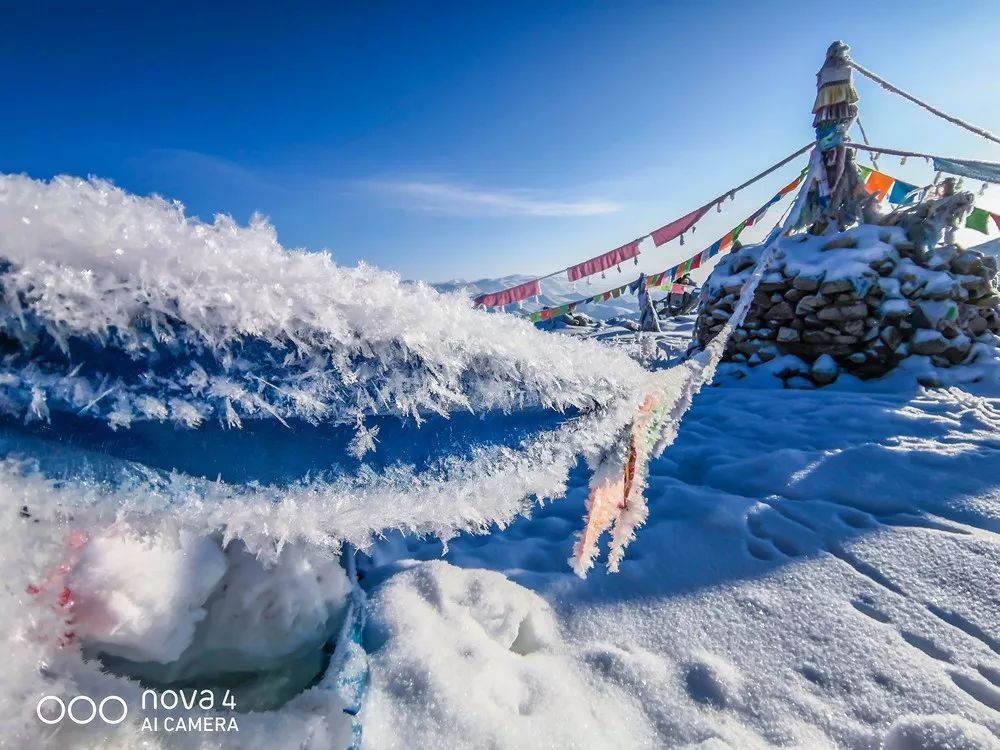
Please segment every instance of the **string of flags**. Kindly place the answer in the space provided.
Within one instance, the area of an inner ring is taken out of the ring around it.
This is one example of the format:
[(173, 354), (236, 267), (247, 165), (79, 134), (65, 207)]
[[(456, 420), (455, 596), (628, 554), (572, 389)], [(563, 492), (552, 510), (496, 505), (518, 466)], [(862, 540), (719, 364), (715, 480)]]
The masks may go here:
[[(859, 165), (858, 169), (868, 191), (876, 196), (879, 201), (886, 200), (895, 205), (906, 204), (920, 187), (906, 183), (880, 171)], [(966, 227), (980, 232), (984, 234), (989, 234), (989, 226), (991, 222), (1000, 230), (1000, 214), (976, 207), (968, 215), (965, 222)]]
[(725, 199), (734, 199), (736, 193), (781, 167), (811, 148), (814, 144), (810, 143), (741, 184), (686, 215), (667, 224), (622, 246), (567, 268), (510, 288), (480, 295), (473, 300), (475, 306), (498, 307), (509, 305), (538, 295), (538, 282), (565, 272), (572, 283), (599, 273), (603, 274), (614, 266), (621, 272), (621, 264), (629, 260), (637, 264), (641, 243), (648, 238), (658, 247), (680, 237), (680, 244), (684, 245), (684, 234), (695, 229), (696, 225), (714, 205), (720, 212)]
[[(670, 268), (644, 278), (647, 289), (667, 290), (671, 293), (683, 293), (690, 290), (692, 286), (676, 282), (711, 258), (734, 247), (743, 230), (757, 223), (772, 205), (778, 202), (789, 193), (797, 189), (808, 171), (808, 166), (791, 182), (782, 188), (766, 203), (751, 215), (707, 248)], [(639, 278), (633, 281), (595, 295), (558, 306), (545, 308), (526, 315), (533, 322), (541, 322), (562, 316), (575, 310), (580, 305), (595, 304), (618, 298), (627, 291), (634, 292), (638, 290)]]

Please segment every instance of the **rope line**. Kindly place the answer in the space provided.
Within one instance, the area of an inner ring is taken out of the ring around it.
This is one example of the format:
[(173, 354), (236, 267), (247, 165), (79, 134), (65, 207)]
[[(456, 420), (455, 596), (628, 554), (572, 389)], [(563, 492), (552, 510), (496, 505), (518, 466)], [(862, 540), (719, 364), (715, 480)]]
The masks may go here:
[(865, 68), (853, 60), (848, 59), (847, 64), (888, 91), (903, 97), (941, 118), (993, 142), (1000, 144), (1000, 138), (985, 130), (944, 112), (895, 86), (871, 71)]
[(875, 146), (853, 142), (846, 142), (842, 144), (849, 148), (853, 148), (881, 154), (930, 159), (932, 160), (937, 159), (945, 161), (964, 163), (981, 163), (989, 166), (1000, 167), (1000, 162), (986, 162), (979, 160), (972, 161), (964, 158), (948, 157), (923, 153)]
[[(746, 188), (780, 168), (784, 166), (813, 147), (816, 144), (812, 141), (788, 156), (759, 173), (755, 175), (736, 187), (728, 190), (712, 200), (707, 202), (697, 209), (707, 208), (720, 203), (728, 197)], [(535, 277), (534, 281), (542, 281), (564, 273), (577, 264), (574, 264), (542, 276)], [(637, 238), (643, 240), (651, 236), (652, 231)]]

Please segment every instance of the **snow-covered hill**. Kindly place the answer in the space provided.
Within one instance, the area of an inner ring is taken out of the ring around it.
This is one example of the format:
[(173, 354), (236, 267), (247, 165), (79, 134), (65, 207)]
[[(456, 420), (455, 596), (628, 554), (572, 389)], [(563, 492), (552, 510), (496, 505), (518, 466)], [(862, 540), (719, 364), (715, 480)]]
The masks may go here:
[[(593, 278), (589, 284), (585, 281), (571, 283), (563, 274), (541, 281), (542, 293), (537, 300), (525, 300), (520, 307), (516, 305), (509, 306), (508, 311), (515, 314), (532, 312), (545, 307), (555, 307), (606, 291), (634, 280), (639, 274), (629, 269), (628, 273), (610, 273), (607, 279)], [(535, 278), (531, 276), (512, 275), (496, 279), (480, 279), (475, 281), (455, 280), (434, 284), (434, 288), (442, 292), (462, 291), (470, 297), (519, 285)], [(579, 311), (597, 320), (606, 320), (616, 317), (635, 317), (639, 313), (635, 295), (627, 294), (596, 304), (581, 306)], [(654, 299), (661, 295), (654, 292)]]

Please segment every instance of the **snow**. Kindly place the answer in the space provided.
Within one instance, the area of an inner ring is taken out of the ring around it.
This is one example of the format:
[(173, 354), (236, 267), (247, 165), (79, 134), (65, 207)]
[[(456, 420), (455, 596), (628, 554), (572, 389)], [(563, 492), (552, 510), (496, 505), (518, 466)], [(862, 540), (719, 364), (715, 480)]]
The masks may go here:
[[(1, 374), (0, 563), (5, 680), (0, 692), (0, 737), (22, 747), (348, 747), (353, 725), (322, 646), (344, 625), (349, 583), (340, 563), (346, 541), (363, 548), (359, 563), (370, 606), (362, 645), (369, 654), (370, 686), (360, 714), (366, 747), (704, 747), (984, 748), (1000, 744), (1000, 484), (1000, 373), (994, 348), (976, 343), (969, 364), (942, 371), (915, 355), (885, 379), (863, 382), (844, 373), (824, 389), (784, 388), (776, 374), (811, 372), (796, 356), (775, 357), (753, 369), (717, 363), (724, 342), (651, 375), (635, 362), (686, 347), (691, 318), (652, 338), (610, 327), (574, 337), (544, 333), (509, 316), (472, 311), (467, 298), (405, 283), (373, 268), (338, 268), (328, 257), (282, 250), (266, 225), (199, 224), (166, 202), (135, 198), (98, 181), (3, 179), (0, 195), (0, 253), (7, 256), (4, 330), (40, 356), (5, 360)], [(139, 683), (118, 674), (215, 686), (238, 671), (238, 734), (192, 735), (142, 732)], [(636, 473), (645, 492), (614, 516), (607, 565), (580, 579), (566, 563), (578, 541), (596, 477), (610, 476), (623, 435), (635, 437), (652, 456)], [(45, 695), (122, 695), (132, 710), (121, 726), (41, 726), (34, 703)], [(821, 251), (822, 238), (808, 238), (794, 258), (826, 280), (853, 274), (851, 250)], [(362, 459), (347, 453), (352, 442), (375, 449)], [(927, 390), (916, 381), (932, 375), (948, 387)], [(739, 292), (746, 269), (728, 275)]]
[(150, 660), (164, 663), (176, 661), (193, 640), (196, 626), (206, 617), (205, 601), (226, 572), (226, 560), (221, 550), (209, 540), (184, 533), (173, 543), (165, 537), (143, 540), (124, 534), (106, 532), (86, 544), (65, 582), (80, 603), (75, 609), (74, 632), (106, 653), (140, 661)]
[[(957, 747), (995, 747), (1000, 736), (1000, 631), (995, 594), (1000, 588), (1000, 505), (995, 474), (1000, 424), (1000, 395), (948, 389), (859, 392), (832, 387), (811, 391), (764, 390), (729, 384), (699, 394), (673, 447), (650, 465), (649, 522), (624, 559), (619, 575), (573, 579), (560, 565), (586, 494), (585, 477), (577, 475), (567, 499), (490, 537), (452, 540), (443, 560), (476, 576), (482, 568), (497, 570), (550, 603), (567, 663), (549, 668), (552, 684), (572, 674), (581, 686), (596, 684), (611, 692), (599, 711), (601, 730), (560, 746), (615, 747), (682, 747), (714, 742), (720, 747), (877, 747), (888, 741), (903, 747), (941, 747), (945, 737)], [(517, 746), (517, 730), (533, 721), (518, 714), (519, 684), (506, 691), (488, 679), (472, 680), (463, 701), (434, 700), (432, 726), (443, 746)], [(438, 558), (439, 545), (411, 543), (399, 562), (382, 559), (369, 573), (376, 599), (390, 588), (401, 598), (399, 569), (416, 576), (414, 560)], [(393, 725), (401, 734), (410, 731), (415, 700), (410, 693), (390, 699), (386, 690), (362, 717), (380, 725), (398, 712), (408, 717)], [(447, 681), (466, 658), (457, 644), (448, 660), (436, 655), (421, 662), (409, 685)], [(503, 718), (470, 726), (463, 721), (468, 702), (488, 699), (491, 712), (503, 707)], [(409, 612), (375, 609), (378, 628), (403, 628)], [(399, 646), (389, 643), (374, 649), (376, 683), (389, 668), (385, 661)], [(443, 627), (420, 638), (451, 650), (456, 627)], [(406, 578), (411, 595), (440, 603), (433, 589)], [(498, 579), (495, 592), (518, 602), (524, 591)], [(567, 719), (553, 710), (550, 725), (562, 731)]]

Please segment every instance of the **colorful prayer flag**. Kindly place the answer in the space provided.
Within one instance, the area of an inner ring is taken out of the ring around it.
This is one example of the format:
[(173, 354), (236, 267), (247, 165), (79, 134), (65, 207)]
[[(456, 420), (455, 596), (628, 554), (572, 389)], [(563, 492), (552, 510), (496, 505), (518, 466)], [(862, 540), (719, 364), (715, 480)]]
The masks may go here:
[(540, 294), (540, 287), (538, 279), (496, 292), (484, 294), (474, 299), (475, 306), (496, 307), (505, 306)]
[(567, 269), (569, 281), (575, 281), (600, 272), (638, 256), (640, 240), (637, 239), (620, 247)]
[(918, 189), (916, 186), (897, 180), (896, 179), (888, 197), (889, 202), (897, 205), (903, 203), (908, 194)]
[(884, 200), (889, 194), (892, 188), (894, 180), (893, 178), (879, 171), (871, 170), (866, 182), (867, 190), (876, 196), (877, 200)]
[(967, 218), (965, 224), (966, 227), (976, 230), (985, 234), (989, 233), (988, 224), (989, 226), (990, 213), (980, 208), (974, 208)]
[(707, 213), (711, 205), (708, 205), (695, 210), (681, 218), (674, 221), (652, 232), (651, 236), (656, 246), (660, 246), (681, 235), (689, 229)]
[(1000, 163), (971, 160), (957, 160), (937, 158), (933, 158), (933, 168), (937, 171), (974, 179), (1000, 184)]

